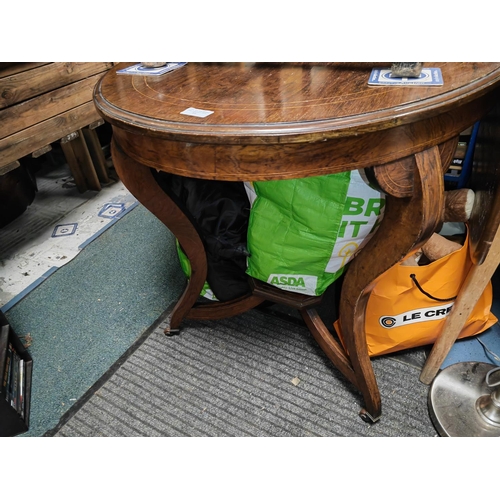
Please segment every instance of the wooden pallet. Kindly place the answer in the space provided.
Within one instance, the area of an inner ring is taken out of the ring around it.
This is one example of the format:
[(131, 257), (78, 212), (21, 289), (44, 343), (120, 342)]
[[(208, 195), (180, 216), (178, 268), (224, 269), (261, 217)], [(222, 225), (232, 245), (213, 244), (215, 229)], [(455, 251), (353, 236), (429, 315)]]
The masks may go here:
[(28, 155), (36, 157), (50, 150), (53, 143), (60, 142), (67, 161), (79, 191), (100, 190), (102, 185), (109, 182), (106, 162), (96, 134), (95, 128), (104, 123), (95, 108), (92, 98), (94, 86), (100, 78), (115, 63), (107, 62), (55, 62), (51, 63), (1, 63), (0, 68), (0, 176), (17, 167), (20, 159)]

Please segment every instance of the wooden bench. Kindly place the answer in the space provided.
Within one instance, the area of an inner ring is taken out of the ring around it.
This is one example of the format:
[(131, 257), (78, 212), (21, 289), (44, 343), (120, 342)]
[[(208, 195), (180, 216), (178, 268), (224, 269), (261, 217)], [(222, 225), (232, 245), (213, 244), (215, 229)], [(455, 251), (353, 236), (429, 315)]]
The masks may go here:
[(55, 142), (59, 142), (79, 191), (100, 190), (102, 185), (110, 182), (105, 158), (95, 129), (104, 123), (95, 108), (92, 98), (94, 86), (100, 78), (115, 63), (107, 62), (54, 62), (50, 63), (0, 63), (0, 176), (20, 166), (19, 160), (28, 155), (36, 157), (49, 151)]

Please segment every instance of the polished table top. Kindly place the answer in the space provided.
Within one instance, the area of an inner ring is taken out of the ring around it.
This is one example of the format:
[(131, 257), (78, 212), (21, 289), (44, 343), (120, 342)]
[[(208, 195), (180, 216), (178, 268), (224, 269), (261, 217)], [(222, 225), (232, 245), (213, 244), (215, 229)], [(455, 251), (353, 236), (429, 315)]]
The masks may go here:
[[(500, 63), (425, 63), (441, 68), (444, 85), (436, 87), (380, 87), (367, 85), (373, 64), (263, 63), (190, 63), (162, 76), (136, 76), (116, 74), (117, 70), (132, 63), (123, 63), (112, 69), (99, 83), (94, 94), (95, 105), (102, 116), (115, 127), (116, 138), (131, 157), (149, 166), (186, 176), (222, 180), (262, 180), (304, 177), (381, 165), (410, 155), (455, 137), (485, 112), (478, 100), (500, 83)], [(190, 107), (214, 112), (203, 118), (180, 114)]]
[[(432, 87), (384, 87), (367, 85), (373, 64), (361, 63), (286, 63), (282, 64), (260, 63), (191, 63), (161, 76), (136, 76), (116, 74), (116, 70), (125, 67), (131, 63), (123, 63), (109, 72), (99, 86), (96, 95), (96, 106), (104, 111), (112, 123), (119, 122), (122, 127), (140, 128), (179, 140), (250, 143), (283, 143), (308, 140), (308, 134), (324, 138), (394, 127), (420, 119), (423, 111), (429, 116), (473, 98), (500, 79), (500, 63), (426, 63), (425, 67), (440, 67), (445, 84)], [(190, 107), (214, 112), (205, 118), (197, 118), (180, 113)]]

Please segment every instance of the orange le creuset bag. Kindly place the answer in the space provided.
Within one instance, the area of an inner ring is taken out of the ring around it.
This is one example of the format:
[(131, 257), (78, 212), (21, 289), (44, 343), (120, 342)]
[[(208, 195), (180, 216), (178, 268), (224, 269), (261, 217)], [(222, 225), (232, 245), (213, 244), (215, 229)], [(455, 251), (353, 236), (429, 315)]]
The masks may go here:
[[(457, 295), (472, 265), (469, 248), (469, 238), (468, 233), (464, 243), (460, 249), (426, 265), (419, 266), (395, 265), (378, 278), (368, 300), (365, 321), (366, 340), (370, 357), (434, 343), (442, 330), (445, 320), (452, 308)], [(458, 338), (463, 338), (479, 334), (497, 322), (497, 318), (491, 313), (492, 297), (492, 284), (489, 282), (469, 317)], [(336, 321), (334, 326), (342, 342), (340, 323)]]

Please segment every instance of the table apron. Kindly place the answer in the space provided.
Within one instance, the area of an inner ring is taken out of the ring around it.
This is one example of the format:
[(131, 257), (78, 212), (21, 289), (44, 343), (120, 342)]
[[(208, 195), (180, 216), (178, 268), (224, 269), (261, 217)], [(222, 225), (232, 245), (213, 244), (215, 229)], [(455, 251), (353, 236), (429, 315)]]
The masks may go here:
[(381, 165), (418, 153), (455, 137), (485, 114), (492, 105), (490, 96), (486, 95), (475, 101), (442, 114), (417, 122), (366, 134), (335, 138), (314, 142), (279, 144), (217, 144), (186, 142), (166, 139), (155, 135), (142, 135), (113, 125), (114, 138), (131, 158), (153, 168), (183, 176), (212, 180), (240, 181), (288, 179), (330, 174)]

